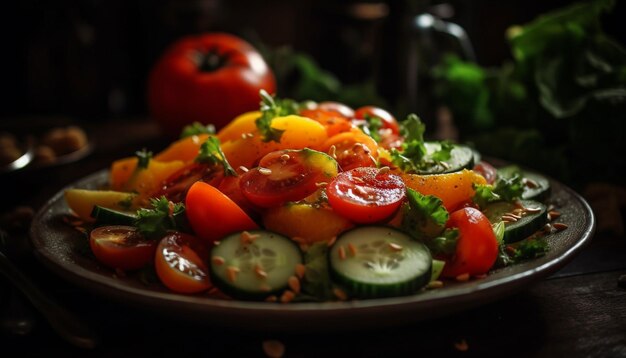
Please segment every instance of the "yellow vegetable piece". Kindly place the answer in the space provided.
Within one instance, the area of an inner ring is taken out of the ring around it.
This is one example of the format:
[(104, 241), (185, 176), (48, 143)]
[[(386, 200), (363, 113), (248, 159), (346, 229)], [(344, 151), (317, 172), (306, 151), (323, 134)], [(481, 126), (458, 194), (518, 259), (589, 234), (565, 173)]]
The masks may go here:
[(64, 192), (65, 200), (72, 211), (79, 217), (84, 220), (89, 221), (93, 220), (90, 216), (94, 206), (96, 205), (115, 210), (127, 210), (136, 207), (135, 202), (137, 195), (132, 193), (113, 191), (92, 190), (80, 189), (69, 189)]
[(198, 155), (201, 144), (204, 143), (209, 136), (208, 134), (201, 134), (187, 137), (176, 141), (161, 152), (155, 155), (153, 159), (159, 161), (164, 162), (177, 160), (187, 162), (195, 159)]
[(162, 162), (155, 160), (150, 160), (148, 168), (134, 172), (124, 186), (124, 191), (133, 191), (139, 193), (142, 199), (147, 199), (149, 198), (158, 191), (165, 180), (185, 165), (183, 161), (175, 160), (177, 161)]
[(450, 212), (459, 208), (463, 204), (470, 201), (475, 193), (473, 186), (475, 184), (487, 184), (484, 177), (470, 170), (463, 169), (462, 171), (446, 174), (423, 175), (411, 174), (403, 174), (402, 178), (406, 186), (425, 195), (433, 195), (441, 199), (445, 208)]
[(317, 242), (329, 240), (354, 226), (350, 221), (337, 214), (331, 208), (318, 208), (308, 204), (290, 204), (283, 206), (270, 209), (263, 214), (263, 223), (266, 229), (272, 231), (279, 233), (291, 238), (295, 238), (299, 241), (310, 244)]
[(131, 177), (137, 165), (138, 159), (135, 157), (128, 157), (113, 162), (111, 166), (110, 173), (110, 185), (111, 189), (119, 191), (123, 190), (125, 184)]
[(226, 126), (220, 130), (217, 134), (217, 136), (222, 143), (238, 139), (242, 137), (242, 135), (249, 133), (255, 133), (257, 129), (255, 121), (261, 116), (261, 112), (257, 111), (253, 111), (242, 114), (237, 117)]

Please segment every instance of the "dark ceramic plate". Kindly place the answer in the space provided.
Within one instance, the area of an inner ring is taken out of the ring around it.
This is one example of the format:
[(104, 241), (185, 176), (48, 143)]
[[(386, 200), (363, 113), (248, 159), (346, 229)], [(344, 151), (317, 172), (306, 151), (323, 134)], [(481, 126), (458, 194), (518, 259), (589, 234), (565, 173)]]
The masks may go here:
[[(63, 221), (69, 210), (63, 198), (63, 192), (59, 192), (41, 209), (35, 218), (31, 231), (32, 240), (38, 256), (46, 266), (64, 278), (99, 294), (126, 303), (165, 314), (226, 326), (253, 329), (282, 329), (317, 330), (362, 328), (401, 324), (446, 315), (490, 302), (519, 291), (533, 282), (546, 277), (566, 265), (592, 236), (595, 226), (595, 221), (590, 207), (579, 195), (565, 185), (552, 181), (552, 201), (563, 214), (558, 220), (568, 225), (567, 229), (549, 236), (550, 251), (543, 257), (494, 271), (487, 278), (461, 283), (448, 283), (441, 289), (431, 290), (410, 296), (390, 298), (341, 302), (280, 304), (273, 303), (220, 300), (201, 295), (190, 296), (173, 293), (158, 285), (146, 285), (136, 276), (116, 277), (112, 271), (101, 266), (85, 252), (85, 237)], [(71, 187), (96, 189), (106, 184), (107, 172), (101, 171), (75, 183)]]

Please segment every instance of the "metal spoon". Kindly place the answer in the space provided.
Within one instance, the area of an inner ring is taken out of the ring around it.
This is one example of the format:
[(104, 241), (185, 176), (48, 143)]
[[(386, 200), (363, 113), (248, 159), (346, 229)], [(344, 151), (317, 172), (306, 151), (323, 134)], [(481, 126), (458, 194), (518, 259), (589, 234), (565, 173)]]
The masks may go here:
[(97, 345), (98, 339), (95, 333), (79, 318), (65, 309), (43, 292), (30, 280), (0, 251), (0, 273), (8, 279), (15, 287), (21, 291), (24, 295), (32, 304), (46, 319), (52, 328), (58, 333), (61, 338), (78, 347), (92, 349)]

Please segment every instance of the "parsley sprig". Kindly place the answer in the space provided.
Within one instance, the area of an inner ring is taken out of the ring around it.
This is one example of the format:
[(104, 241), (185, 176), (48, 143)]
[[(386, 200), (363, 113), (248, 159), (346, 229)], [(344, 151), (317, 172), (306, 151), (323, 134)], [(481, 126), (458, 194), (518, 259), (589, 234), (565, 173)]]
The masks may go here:
[(498, 176), (498, 177), (494, 185), (486, 184), (474, 185), (475, 194), (472, 200), (482, 209), (490, 203), (500, 201), (505, 201), (510, 202), (521, 198), (524, 191), (524, 186), (522, 174), (516, 173), (513, 176), (509, 177)]
[(277, 99), (272, 96), (262, 89), (260, 92), (261, 101), (260, 105), (261, 117), (256, 119), (255, 123), (265, 143), (271, 141), (280, 142), (284, 130), (282, 130), (271, 127), (272, 121), (275, 117), (284, 116), (298, 113), (298, 103), (290, 99)]
[(237, 176), (236, 172), (229, 163), (227, 159), (220, 146), (220, 142), (218, 138), (211, 135), (205, 142), (201, 144), (198, 155), (195, 159), (196, 162), (211, 165), (219, 165), (223, 167), (225, 177), (226, 176)]
[(174, 203), (170, 201), (164, 196), (157, 199), (155, 198), (150, 199), (151, 208), (142, 208), (137, 211), (137, 218), (134, 223), (139, 233), (145, 237), (151, 239), (158, 239), (163, 237), (169, 230), (175, 230), (184, 231), (185, 227), (184, 219), (185, 215), (183, 215), (185, 210), (184, 204), (180, 203)]
[(212, 124), (204, 125), (198, 122), (194, 122), (193, 124), (185, 126), (182, 131), (180, 137), (181, 139), (195, 135), (206, 134), (215, 134), (216, 132), (215, 126)]
[(379, 131), (383, 126), (383, 121), (379, 117), (373, 116), (366, 114), (363, 123), (358, 126), (362, 131), (373, 139), (377, 142), (380, 142), (382, 138), (379, 133)]
[(147, 169), (151, 160), (153, 156), (153, 153), (145, 148), (141, 149), (143, 150), (137, 151), (135, 153), (136, 157), (138, 158), (137, 169)]

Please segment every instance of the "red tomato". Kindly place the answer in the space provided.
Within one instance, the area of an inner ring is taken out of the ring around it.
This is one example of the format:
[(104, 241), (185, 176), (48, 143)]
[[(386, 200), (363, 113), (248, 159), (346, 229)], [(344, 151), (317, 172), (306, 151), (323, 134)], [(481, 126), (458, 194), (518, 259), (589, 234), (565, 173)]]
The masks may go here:
[(201, 180), (215, 186), (221, 182), (223, 177), (221, 168), (211, 167), (205, 164), (193, 162), (187, 165), (186, 165), (168, 177), (163, 183), (160, 191), (156, 193), (155, 197), (165, 196), (169, 200), (173, 202), (183, 202), (189, 188), (196, 182)]
[(375, 156), (373, 155), (377, 155), (378, 147), (377, 143), (369, 136), (358, 129), (352, 131), (341, 133), (330, 138), (324, 143), (323, 148), (326, 148), (329, 154), (335, 158), (342, 171), (347, 171), (359, 167), (377, 167)]
[(285, 150), (272, 152), (263, 157), (259, 163), (259, 166), (242, 175), (240, 185), (244, 196), (251, 202), (260, 207), (274, 207), (289, 201), (295, 201), (303, 199), (316, 191), (318, 182), (324, 182), (337, 175), (337, 163), (330, 157), (320, 152), (306, 149), (302, 150)]
[(498, 243), (489, 220), (480, 210), (471, 207), (467, 207), (456, 211), (451, 214), (447, 223), (446, 227), (455, 227), (459, 229), (459, 236), (455, 253), (453, 257), (447, 261), (442, 274), (445, 277), (455, 278), (459, 275), (467, 273), (471, 275), (479, 275), (487, 273), (494, 264), (498, 255)]
[(274, 93), (276, 89), (274, 76), (262, 57), (250, 44), (235, 36), (220, 32), (182, 38), (169, 47), (153, 68), (149, 77), (148, 102), (151, 114), (161, 125), (166, 132), (173, 136), (177, 136), (184, 125), (194, 122), (213, 123), (218, 130), (238, 115), (259, 108), (259, 90), (263, 89), (270, 93)]
[(350, 121), (349, 121), (338, 113), (334, 111), (325, 110), (319, 109), (306, 109), (300, 111), (300, 115), (311, 119), (315, 120), (320, 123), (326, 128), (327, 134), (329, 138), (337, 134), (344, 132), (350, 131), (352, 125)]
[(254, 221), (235, 203), (229, 198), (217, 189), (209, 184), (199, 181), (192, 185), (187, 193), (185, 201), (187, 218), (193, 230), (199, 237), (207, 242), (211, 243), (233, 232), (240, 231), (257, 229), (258, 227)]
[(173, 232), (164, 237), (160, 242), (157, 249), (155, 257), (155, 268), (158, 276), (162, 283), (173, 291), (183, 293), (195, 293), (205, 291), (211, 287), (207, 262), (210, 253), (208, 246), (197, 238), (193, 236), (177, 232)]
[(236, 176), (228, 176), (223, 179), (217, 187), (219, 191), (226, 195), (229, 198), (250, 216), (258, 213), (258, 208), (253, 205), (243, 194), (240, 188), (241, 175)]
[(156, 241), (146, 239), (138, 233), (134, 227), (128, 226), (104, 226), (92, 230), (90, 234), (90, 245), (93, 253), (96, 257), (98, 261), (109, 267), (114, 269), (131, 270), (140, 269), (153, 261), (156, 245)]
[(496, 181), (497, 175), (497, 170), (490, 164), (486, 162), (482, 161), (480, 162), (474, 166), (473, 171), (474, 171), (483, 176), (486, 180), (488, 184), (492, 184)]
[(389, 129), (395, 134), (399, 134), (399, 125), (395, 117), (387, 111), (381, 108), (372, 106), (365, 106), (356, 110), (353, 118), (360, 119), (366, 119), (367, 116), (372, 117), (376, 117), (382, 120), (382, 128)]
[(403, 181), (399, 176), (389, 173), (379, 174), (379, 169), (363, 167), (340, 173), (327, 187), (327, 192), (329, 203), (334, 210), (341, 215), (357, 223), (373, 223), (381, 221), (391, 216), (400, 206), (406, 194), (406, 189)]
[(355, 114), (354, 110), (348, 106), (342, 103), (330, 101), (327, 101), (319, 103), (317, 108), (328, 111), (333, 111), (341, 115), (346, 118), (353, 118)]

